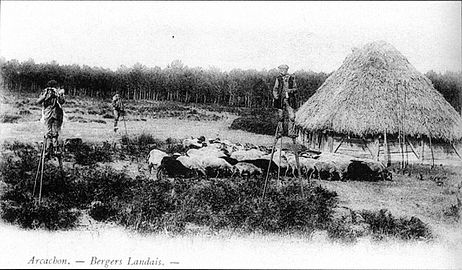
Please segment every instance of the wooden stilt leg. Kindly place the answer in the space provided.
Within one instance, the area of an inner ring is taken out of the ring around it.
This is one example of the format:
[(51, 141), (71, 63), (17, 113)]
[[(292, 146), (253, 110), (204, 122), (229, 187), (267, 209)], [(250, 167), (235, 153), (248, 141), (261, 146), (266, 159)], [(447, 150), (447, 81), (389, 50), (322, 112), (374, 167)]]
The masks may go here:
[(293, 148), (294, 150), (296, 163), (298, 176), (300, 183), (301, 191), (301, 195), (304, 196), (303, 185), (302, 176), (301, 172), (299, 159), (298, 148), (296, 142), (296, 138), (292, 138), (293, 142)]
[(271, 164), (273, 160), (274, 154), (274, 152), (278, 139), (279, 123), (276, 129), (274, 142), (273, 142), (271, 154), (269, 162), (266, 176), (264, 186), (262, 197), (262, 200), (264, 200), (266, 194), (266, 190), (268, 181)]
[(280, 170), (281, 164), (282, 154), (283, 138), (282, 136), (280, 139), (281, 140), (280, 143), (279, 161), (278, 167), (277, 182), (278, 186), (280, 183)]

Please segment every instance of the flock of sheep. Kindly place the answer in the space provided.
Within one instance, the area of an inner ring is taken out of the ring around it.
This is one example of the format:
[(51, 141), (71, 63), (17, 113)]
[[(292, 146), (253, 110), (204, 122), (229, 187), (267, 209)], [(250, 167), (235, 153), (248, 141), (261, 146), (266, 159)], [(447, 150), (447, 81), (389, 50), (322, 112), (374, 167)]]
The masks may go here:
[[(183, 148), (188, 149), (184, 154), (178, 153), (170, 155), (158, 149), (151, 150), (148, 157), (149, 171), (156, 170), (158, 179), (164, 174), (170, 177), (192, 177), (196, 176), (213, 177), (228, 177), (236, 175), (248, 177), (262, 175), (267, 172), (271, 156), (271, 151), (265, 147), (260, 146), (235, 144), (227, 140), (216, 139), (212, 140), (207, 140), (203, 137), (183, 140)], [(373, 181), (391, 179), (391, 174), (380, 162), (369, 159), (360, 159), (345, 155), (330, 153), (319, 153), (307, 151), (300, 152), (299, 160), (301, 176), (308, 179), (315, 178), (327, 180), (360, 180)], [(275, 174), (279, 171), (282, 176), (298, 176), (295, 154), (276, 148), (271, 163), (270, 172)]]

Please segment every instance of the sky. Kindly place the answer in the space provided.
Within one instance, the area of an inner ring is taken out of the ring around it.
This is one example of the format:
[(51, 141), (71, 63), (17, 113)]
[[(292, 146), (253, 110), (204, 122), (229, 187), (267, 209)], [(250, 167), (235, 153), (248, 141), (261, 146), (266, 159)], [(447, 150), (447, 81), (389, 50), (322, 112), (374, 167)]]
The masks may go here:
[(138, 63), (151, 67), (158, 66), (163, 68), (177, 58), (190, 67), (199, 66), (205, 68), (215, 67), (225, 71), (235, 68), (261, 70), (274, 68), (284, 63), (290, 66), (291, 70), (307, 70), (329, 72), (336, 70), (354, 47), (361, 47), (370, 42), (384, 40), (396, 47), (421, 72), (432, 70), (440, 72), (451, 71), (461, 71), (462, 62), (461, 27), (461, 2), (413, 2), (394, 1), (390, 2), (319, 2), (297, 1), (293, 2), (263, 1), (252, 2), (240, 1), (231, 2), (191, 1), (184, 2), (132, 1), (2, 1), (0, 23), (0, 55), (7, 60), (14, 59), (25, 61), (31, 58), (37, 63), (56, 61), (61, 64), (78, 64), (115, 69), (122, 65), (129, 66)]

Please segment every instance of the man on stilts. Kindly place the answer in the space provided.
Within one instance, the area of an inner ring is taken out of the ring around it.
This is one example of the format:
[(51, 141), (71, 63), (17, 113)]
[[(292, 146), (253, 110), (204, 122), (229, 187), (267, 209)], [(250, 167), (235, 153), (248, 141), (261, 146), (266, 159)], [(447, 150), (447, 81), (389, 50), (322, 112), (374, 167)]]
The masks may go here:
[(122, 116), (123, 117), (125, 113), (122, 101), (118, 93), (113, 96), (112, 102), (114, 117), (114, 132), (117, 132), (118, 128), (119, 127), (117, 127), (120, 116)]
[(37, 181), (40, 178), (38, 194), (38, 204), (40, 204), (42, 192), (44, 169), (46, 159), (50, 159), (56, 157), (58, 160), (61, 173), (61, 181), (64, 181), (64, 173), (62, 163), (62, 149), (61, 151), (58, 137), (63, 123), (64, 114), (62, 106), (65, 102), (64, 93), (64, 89), (58, 89), (58, 83), (54, 80), (50, 80), (47, 84), (46, 88), (44, 89), (39, 97), (36, 101), (36, 104), (43, 104), (42, 113), (42, 117), (47, 130), (45, 135), (40, 158), (34, 182), (33, 193), (34, 197), (36, 193)]
[[(273, 89), (274, 106), (278, 111), (278, 123), (277, 127), (271, 155), (271, 161), (273, 158), (274, 150), (279, 139), (281, 139), (281, 144), (279, 154), (279, 162), (281, 158), (282, 146), (282, 138), (285, 136), (292, 138), (293, 146), (293, 151), (295, 155), (297, 168), (298, 177), (301, 177), (298, 152), (298, 148), (296, 142), (298, 135), (295, 124), (295, 110), (298, 109), (297, 88), (294, 75), (288, 73), (289, 66), (285, 65), (281, 65), (277, 68), (279, 69), (279, 74), (276, 79)], [(263, 194), (263, 198), (266, 191), (266, 184), (268, 180), (270, 168), (268, 168)], [(280, 169), (278, 169), (278, 183), (279, 181), (279, 175)], [(303, 186), (302, 191), (303, 194)]]
[(54, 156), (60, 158), (62, 153), (60, 151), (58, 138), (60, 133), (63, 122), (63, 118), (64, 114), (62, 106), (65, 102), (64, 93), (64, 89), (58, 89), (58, 83), (54, 80), (50, 80), (47, 84), (47, 86), (42, 92), (40, 96), (35, 103), (39, 104), (43, 104), (42, 114), (47, 130), (45, 137), (46, 143), (46, 157), (50, 158)]

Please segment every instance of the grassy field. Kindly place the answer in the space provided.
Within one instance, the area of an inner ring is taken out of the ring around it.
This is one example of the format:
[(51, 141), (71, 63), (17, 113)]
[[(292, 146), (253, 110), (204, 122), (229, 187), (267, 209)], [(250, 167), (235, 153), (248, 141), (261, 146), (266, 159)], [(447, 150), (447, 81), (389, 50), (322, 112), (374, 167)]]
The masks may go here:
[[(438, 244), (437, 253), (442, 252), (451, 258), (453, 250), (462, 251), (462, 230), (459, 213), (454, 211), (456, 205), (457, 185), (462, 181), (462, 166), (447, 165), (430, 170), (428, 165), (413, 164), (410, 174), (393, 173), (393, 181), (377, 182), (343, 181), (316, 181), (320, 186), (339, 195), (337, 208), (350, 209), (356, 211), (378, 211), (385, 208), (396, 218), (417, 217), (429, 226), (434, 236), (434, 243)], [(189, 137), (200, 137), (228, 139), (233, 142), (270, 146), (273, 140), (272, 136), (255, 134), (239, 130), (230, 130), (229, 125), (239, 116), (222, 108), (214, 108), (171, 103), (141, 102), (131, 102), (127, 104), (128, 112), (126, 119), (127, 133), (132, 138), (142, 134), (148, 134), (160, 141), (171, 140), (179, 140)], [(106, 141), (112, 143), (120, 144), (121, 138), (125, 134), (124, 123), (120, 121), (118, 134), (113, 132), (113, 119), (107, 117), (111, 114), (109, 102), (103, 103), (97, 100), (87, 99), (79, 100), (71, 98), (69, 103), (65, 105), (66, 117), (61, 138), (82, 138), (84, 142), (98, 145)], [(34, 96), (19, 97), (3, 97), (0, 113), (3, 121), (0, 125), (0, 140), (2, 144), (16, 141), (33, 144), (41, 141), (44, 129), (40, 121), (40, 107), (32, 104)], [(230, 249), (231, 244), (248, 248), (244, 243), (255, 240), (256, 246), (263, 246), (268, 243), (271, 250), (280, 243), (291, 245), (300, 252), (305, 248), (312, 250), (316, 246), (305, 246), (305, 235), (293, 235), (288, 237), (278, 234), (264, 235), (257, 239), (252, 238), (252, 234), (223, 230), (219, 233), (213, 232), (214, 237), (229, 239), (225, 249)], [(101, 165), (108, 165), (114, 170), (127, 172), (130, 177), (147, 174), (147, 165), (141, 158), (136, 160), (122, 159), (114, 159)], [(87, 214), (79, 217), (79, 225), (88, 230), (99, 233), (113, 226), (109, 223), (97, 222)], [(200, 242), (196, 235), (209, 235), (212, 231), (202, 228), (188, 227), (186, 231), (195, 235), (187, 240)], [(327, 245), (325, 231), (320, 229), (319, 233), (311, 234), (309, 238), (313, 241)], [(313, 267), (322, 267), (320, 263), (308, 264)], [(381, 267), (374, 264), (363, 264), (367, 267)], [(395, 268), (401, 265), (386, 264)], [(361, 250), (367, 254), (366, 249), (364, 245)], [(74, 165), (67, 163), (69, 170)], [(327, 264), (332, 268), (339, 265)], [(392, 241), (391, 245), (401, 245)], [(357, 245), (365, 244), (361, 240)], [(445, 253), (446, 248), (452, 252)], [(79, 233), (83, 229), (76, 228)], [(341, 248), (335, 247), (339, 253)], [(213, 243), (219, 246), (225, 244)], [(287, 262), (287, 258), (280, 261)]]

